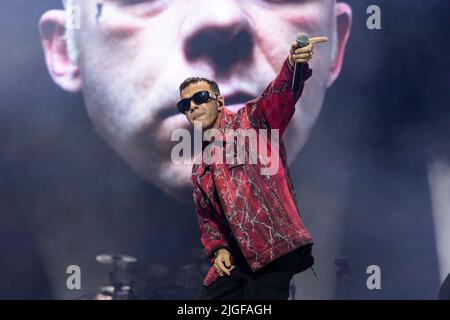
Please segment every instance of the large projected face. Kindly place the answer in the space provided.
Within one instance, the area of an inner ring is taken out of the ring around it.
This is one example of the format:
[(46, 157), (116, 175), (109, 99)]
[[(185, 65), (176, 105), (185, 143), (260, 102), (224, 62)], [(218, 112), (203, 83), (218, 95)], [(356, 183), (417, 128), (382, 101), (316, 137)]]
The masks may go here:
[[(82, 91), (87, 111), (97, 131), (120, 156), (139, 174), (155, 185), (179, 198), (190, 199), (190, 181), (191, 165), (173, 165), (170, 156), (172, 146), (178, 142), (170, 142), (171, 130), (189, 125), (184, 115), (177, 113), (178, 86), (186, 77), (199, 76), (214, 79), (219, 85), (227, 107), (236, 110), (246, 101), (259, 95), (279, 71), (298, 32), (304, 32), (312, 36), (328, 36), (331, 41), (327, 45), (317, 46), (312, 64), (313, 76), (308, 82), (285, 138), (287, 150), (292, 161), (304, 145), (320, 111), (325, 91), (339, 75), (351, 23), (351, 8), (346, 4), (328, 0), (108, 0), (103, 1), (74, 0), (72, 4), (81, 6), (81, 28), (65, 35), (66, 16), (63, 10), (48, 11), (41, 18), (40, 25), (46, 59), (51, 76), (57, 84), (69, 91)], [(98, 2), (104, 3), (100, 13)]]

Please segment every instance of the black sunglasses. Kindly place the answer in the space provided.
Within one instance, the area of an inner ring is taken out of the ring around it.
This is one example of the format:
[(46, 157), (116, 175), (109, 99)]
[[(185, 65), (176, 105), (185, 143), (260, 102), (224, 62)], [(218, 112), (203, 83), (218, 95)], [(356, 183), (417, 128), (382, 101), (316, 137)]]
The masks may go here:
[(192, 99), (196, 105), (200, 105), (207, 102), (211, 99), (218, 99), (216, 98), (211, 96), (211, 94), (207, 91), (200, 91), (198, 92), (197, 92), (189, 98), (185, 98), (180, 100), (177, 104), (177, 107), (179, 112), (184, 114), (190, 109), (191, 101)]

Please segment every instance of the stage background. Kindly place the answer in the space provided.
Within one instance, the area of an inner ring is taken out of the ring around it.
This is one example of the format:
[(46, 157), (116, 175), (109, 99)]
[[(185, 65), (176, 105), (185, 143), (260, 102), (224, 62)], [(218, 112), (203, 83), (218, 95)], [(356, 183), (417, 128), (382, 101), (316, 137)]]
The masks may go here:
[[(291, 167), (306, 226), (314, 216), (336, 215), (343, 226), (340, 237), (335, 240), (339, 247), (339, 254), (329, 259), (341, 258), (350, 268), (336, 274), (333, 292), (324, 284), (307, 274), (296, 277), (297, 298), (386, 299), (436, 299), (442, 275), (450, 271), (439, 269), (433, 210), (427, 168), (430, 159), (449, 159), (450, 118), (448, 93), (449, 87), (448, 14), (450, 10), (448, 1), (347, 1), (353, 8), (353, 25), (341, 76), (327, 92), (322, 113), (305, 148)], [(147, 280), (155, 289), (163, 283), (171, 284), (181, 267), (191, 263), (200, 245), (195, 217), (191, 206), (178, 203), (136, 175), (94, 132), (85, 112), (81, 95), (65, 93), (51, 81), (44, 62), (37, 25), (42, 12), (60, 5), (58, 1), (1, 0), (0, 21), (0, 76), (0, 298), (53, 299), (75, 299), (94, 293), (99, 286), (108, 283), (108, 268), (94, 261), (95, 255), (106, 252), (131, 254), (142, 262), (166, 266), (169, 277)], [(74, 263), (82, 269), (82, 291), (71, 291), (66, 288), (66, 268)], [(377, 3), (382, 8), (382, 30), (367, 30), (366, 25), (366, 7)], [(374, 263), (382, 269), (382, 289), (369, 291), (366, 286), (366, 268)], [(190, 272), (195, 282), (199, 276)]]

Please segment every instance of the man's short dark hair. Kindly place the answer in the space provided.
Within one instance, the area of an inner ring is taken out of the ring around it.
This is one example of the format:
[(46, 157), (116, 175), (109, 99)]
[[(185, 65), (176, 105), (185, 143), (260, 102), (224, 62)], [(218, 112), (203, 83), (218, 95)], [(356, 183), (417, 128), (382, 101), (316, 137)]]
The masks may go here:
[(179, 89), (180, 95), (182, 91), (191, 84), (194, 83), (202, 82), (203, 81), (209, 84), (209, 85), (212, 90), (216, 95), (220, 95), (220, 92), (218, 84), (214, 81), (206, 78), (200, 77), (190, 77), (183, 81), (180, 86)]

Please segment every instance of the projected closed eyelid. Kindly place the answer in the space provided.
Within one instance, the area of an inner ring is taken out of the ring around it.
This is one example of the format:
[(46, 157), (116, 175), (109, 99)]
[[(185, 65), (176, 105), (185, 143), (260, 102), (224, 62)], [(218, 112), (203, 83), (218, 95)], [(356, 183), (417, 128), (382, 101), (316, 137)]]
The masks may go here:
[(110, 0), (110, 2), (115, 4), (119, 9), (123, 9), (127, 14), (136, 15), (134, 16), (150, 17), (156, 15), (168, 7), (169, 4), (177, 2), (174, 0)]
[(147, 3), (152, 3), (167, 2), (171, 2), (167, 0), (113, 0), (113, 2), (115, 2), (125, 6), (126, 5), (133, 5)]
[(307, 2), (316, 1), (321, 1), (319, 0), (260, 0), (262, 1), (277, 4), (299, 4)]

